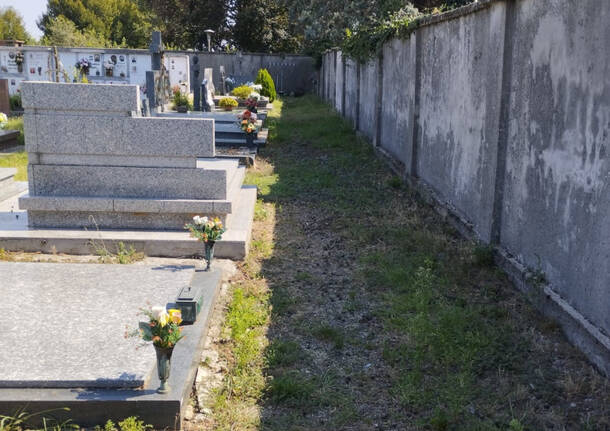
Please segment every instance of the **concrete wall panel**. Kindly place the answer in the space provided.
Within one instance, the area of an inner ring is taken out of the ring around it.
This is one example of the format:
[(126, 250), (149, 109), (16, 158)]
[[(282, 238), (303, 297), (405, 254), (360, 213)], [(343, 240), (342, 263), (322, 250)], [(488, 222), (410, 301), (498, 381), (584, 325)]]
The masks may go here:
[(380, 145), (392, 155), (407, 166), (411, 165), (413, 129), (414, 101), (415, 87), (415, 51), (416, 35), (412, 35), (408, 40), (393, 39), (383, 47), (383, 102), (381, 108), (381, 138)]
[(504, 3), (496, 3), (487, 9), (452, 20), (445, 21), (421, 28), (417, 34), (422, 51), (421, 66), (420, 125), (421, 135), (418, 149), (417, 174), (447, 201), (457, 208), (465, 218), (471, 222), (479, 236), (486, 241), (490, 241), (494, 195), (494, 185), (500, 104), (505, 18), (506, 7)]
[(610, 53), (610, 1), (580, 1), (576, 8), (570, 2), (559, 0), (520, 1), (516, 4), (509, 132), (505, 194), (502, 217), (502, 245), (532, 268), (541, 269), (556, 291), (583, 315), (606, 333), (610, 334)]
[(353, 126), (357, 127), (358, 103), (358, 63), (351, 59), (347, 58), (346, 59), (345, 88), (345, 110), (344, 108), (345, 115), (351, 122)]
[(359, 130), (372, 141), (375, 137), (376, 133), (376, 106), (378, 79), (378, 59), (373, 59), (366, 63), (360, 65), (360, 91), (359, 114)]

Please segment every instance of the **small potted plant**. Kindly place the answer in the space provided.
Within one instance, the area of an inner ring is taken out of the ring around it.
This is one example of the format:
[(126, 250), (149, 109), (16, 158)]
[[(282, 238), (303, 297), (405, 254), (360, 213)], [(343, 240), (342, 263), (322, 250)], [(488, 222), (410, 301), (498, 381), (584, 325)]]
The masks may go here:
[(226, 111), (231, 111), (236, 107), (238, 106), (238, 102), (233, 98), (229, 97), (222, 97), (219, 102), (219, 106), (225, 110)]
[(174, 86), (172, 90), (173, 94), (172, 100), (174, 109), (178, 112), (185, 113), (192, 109), (193, 105), (188, 95), (183, 93), (179, 85)]
[(214, 253), (214, 248), (216, 241), (220, 240), (225, 230), (223, 224), (219, 218), (212, 219), (207, 217), (195, 216), (193, 218), (193, 222), (185, 225), (185, 229), (189, 230), (192, 237), (196, 238), (200, 241), (204, 243), (204, 247), (205, 257), (207, 264), (205, 271), (210, 271), (211, 263)]
[(139, 330), (130, 335), (139, 335), (145, 342), (152, 342), (156, 352), (158, 375), (160, 382), (160, 386), (156, 392), (165, 393), (169, 392), (169, 387), (167, 383), (170, 375), (171, 363), (171, 357), (175, 346), (178, 341), (183, 338), (181, 325), (182, 319), (181, 311), (176, 309), (166, 310), (166, 307), (160, 306), (156, 306), (148, 309), (142, 309), (142, 314), (148, 318), (148, 321), (139, 323)]
[(232, 90), (231, 95), (235, 96), (235, 97), (244, 102), (253, 91), (252, 87), (248, 85), (242, 85), (237, 87)]

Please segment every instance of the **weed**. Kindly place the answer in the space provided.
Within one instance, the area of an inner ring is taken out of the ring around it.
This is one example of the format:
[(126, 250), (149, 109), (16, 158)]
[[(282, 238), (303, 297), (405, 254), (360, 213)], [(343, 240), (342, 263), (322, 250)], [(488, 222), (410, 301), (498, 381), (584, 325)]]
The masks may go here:
[(402, 180), (397, 176), (393, 176), (387, 181), (388, 186), (394, 189), (400, 189), (402, 186)]
[(472, 252), (473, 256), (473, 260), (476, 265), (482, 267), (492, 267), (495, 265), (494, 254), (494, 250), (493, 246), (482, 244), (475, 246)]
[(313, 383), (296, 372), (291, 372), (279, 376), (273, 379), (270, 384), (268, 391), (268, 395), (271, 401), (276, 404), (280, 403), (293, 404), (299, 404), (312, 401), (311, 397), (314, 393), (315, 387)]
[(15, 259), (12, 253), (9, 252), (2, 248), (0, 248), (0, 261), (6, 261), (10, 262), (15, 261)]
[(60, 421), (53, 418), (51, 414), (55, 412), (64, 411), (70, 411), (70, 409), (66, 407), (67, 408), (61, 408), (45, 410), (40, 412), (31, 414), (23, 409), (16, 411), (12, 416), (4, 415), (0, 415), (0, 431), (21, 431), (25, 429), (32, 429), (33, 423), (38, 423), (42, 422), (44, 431), (58, 431), (77, 430), (81, 428), (70, 420)]
[(340, 349), (344, 348), (345, 342), (345, 336), (343, 332), (339, 329), (331, 326), (327, 324), (322, 324), (312, 328), (312, 334), (323, 341), (332, 342), (335, 348)]
[(273, 368), (290, 366), (294, 364), (303, 356), (303, 352), (298, 343), (291, 341), (274, 340), (269, 346), (266, 353), (267, 361), (268, 366)]
[(112, 420), (108, 420), (105, 424), (103, 428), (99, 426), (94, 427), (94, 431), (146, 431), (153, 428), (152, 425), (146, 424), (136, 416), (132, 416), (123, 420), (118, 423), (118, 428)]

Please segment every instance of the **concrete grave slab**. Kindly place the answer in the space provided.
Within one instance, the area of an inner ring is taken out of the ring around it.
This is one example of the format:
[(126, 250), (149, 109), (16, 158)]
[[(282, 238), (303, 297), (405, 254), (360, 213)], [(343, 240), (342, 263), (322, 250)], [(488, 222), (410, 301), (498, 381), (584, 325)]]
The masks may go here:
[[(33, 412), (55, 409), (52, 413), (53, 417), (60, 421), (70, 419), (81, 426), (90, 427), (104, 423), (109, 419), (117, 422), (127, 417), (135, 415), (156, 429), (179, 429), (187, 406), (208, 330), (211, 313), (215, 305), (222, 279), (222, 271), (217, 269), (207, 272), (185, 268), (193, 275), (190, 285), (203, 292), (202, 306), (196, 322), (183, 328), (184, 338), (177, 344), (172, 357), (172, 366), (169, 382), (170, 390), (169, 394), (157, 394), (156, 389), (159, 385), (156, 369), (152, 369), (150, 378), (139, 388), (81, 387), (77, 388), (67, 387), (52, 388), (44, 387), (0, 387), (0, 414), (13, 414), (21, 408)], [(168, 274), (176, 274), (181, 272), (183, 267), (162, 266), (147, 268)], [(90, 351), (80, 350), (79, 356), (93, 361), (98, 360), (97, 350)], [(65, 407), (71, 408), (68, 412), (56, 410)], [(63, 268), (64, 264), (46, 264)], [(60, 296), (65, 308), (65, 294)], [(98, 266), (77, 264), (71, 266)], [(108, 269), (107, 265), (100, 265), (104, 269)], [(24, 265), (45, 265), (33, 263)], [(154, 353), (149, 352), (152, 357), (154, 362)], [(124, 270), (125, 266), (115, 267)]]
[(6, 329), (0, 341), (0, 363), (7, 365), (0, 376), (0, 387), (83, 387), (88, 388), (117, 387), (121, 388), (140, 387), (148, 380), (154, 365), (154, 349), (149, 345), (137, 348), (140, 342), (137, 338), (124, 338), (126, 325), (134, 329), (142, 316), (138, 316), (139, 309), (149, 302), (154, 305), (172, 303), (179, 289), (189, 285), (194, 271), (192, 267), (171, 268), (121, 265), (24, 263), (0, 262), (0, 294), (3, 304), (3, 311), (0, 315), (0, 326)]

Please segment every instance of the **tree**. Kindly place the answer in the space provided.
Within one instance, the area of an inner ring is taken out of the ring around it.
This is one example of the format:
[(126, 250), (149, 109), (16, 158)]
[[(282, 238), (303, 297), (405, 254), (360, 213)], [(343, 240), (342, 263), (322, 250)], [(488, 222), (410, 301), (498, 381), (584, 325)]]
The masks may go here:
[(12, 7), (0, 8), (0, 39), (7, 40), (19, 40), (27, 42), (25, 43), (31, 42), (31, 36), (27, 33), (22, 16)]
[(161, 31), (164, 43), (172, 47), (184, 49), (207, 49), (207, 38), (204, 30), (210, 29), (214, 31), (213, 44), (218, 48), (222, 42), (231, 40), (231, 33), (228, 25), (229, 11), (231, 0), (139, 0), (140, 9), (150, 11), (150, 17), (153, 28)]
[(41, 44), (46, 45), (61, 46), (84, 47), (104, 47), (111, 46), (111, 43), (102, 36), (96, 33), (92, 28), (84, 31), (79, 30), (73, 22), (62, 15), (60, 15), (47, 21), (44, 35), (41, 39)]
[(236, 0), (232, 11), (234, 23), (232, 30), (234, 41), (238, 48), (246, 51), (263, 52), (297, 52), (301, 47), (302, 35), (297, 31), (285, 5), (282, 0)]
[(150, 37), (150, 17), (142, 11), (134, 1), (130, 0), (48, 0), (47, 10), (38, 23), (39, 28), (43, 31), (46, 37), (49, 33), (49, 27), (53, 21), (62, 16), (61, 26), (65, 26), (65, 20), (71, 21), (77, 30), (85, 34), (94, 35), (109, 42), (114, 46), (124, 46), (138, 48), (142, 48), (148, 45)]

